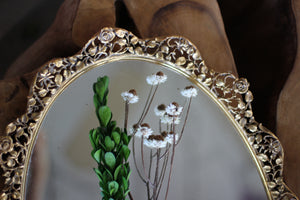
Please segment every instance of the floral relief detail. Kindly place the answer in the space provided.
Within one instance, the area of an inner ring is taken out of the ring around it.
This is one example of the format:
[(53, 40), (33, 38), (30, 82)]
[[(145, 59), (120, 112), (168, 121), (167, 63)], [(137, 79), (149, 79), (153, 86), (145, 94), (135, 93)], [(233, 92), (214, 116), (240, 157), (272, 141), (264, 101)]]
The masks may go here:
[[(156, 61), (161, 60), (165, 63), (171, 63), (177, 70), (182, 71), (192, 77), (216, 98), (229, 112), (243, 131), (249, 142), (258, 162), (262, 167), (263, 175), (268, 182), (268, 188), (273, 199), (294, 199), (298, 199), (285, 185), (281, 180), (283, 171), (283, 155), (282, 148), (277, 138), (254, 119), (251, 104), (253, 98), (252, 94), (249, 90), (249, 84), (246, 79), (242, 78), (238, 79), (231, 74), (215, 72), (206, 66), (199, 52), (193, 44), (187, 40), (181, 37), (172, 37), (148, 39), (139, 39), (130, 32), (122, 29), (114, 28), (103, 28), (97, 36), (88, 41), (81, 51), (73, 56), (62, 59), (53, 60), (46, 64), (37, 74), (29, 95), (26, 117), (17, 118), (6, 130), (6, 136), (0, 137), (0, 164), (6, 181), (4, 187), (5, 188), (0, 195), (1, 199), (10, 199), (19, 200), (24, 199), (24, 194), (21, 194), (21, 185), (25, 184), (25, 160), (28, 160), (30, 156), (29, 147), (37, 133), (37, 124), (50, 105), (48, 100), (54, 97), (56, 93), (61, 91), (73, 78), (91, 67), (91, 65), (100, 60), (122, 55), (131, 55)], [(165, 144), (158, 144), (159, 139), (154, 143), (148, 138), (150, 142), (144, 145), (152, 145), (157, 147)], [(169, 115), (159, 115), (167, 124)], [(193, 97), (193, 92), (185, 95)], [(151, 84), (157, 84), (153, 78)]]
[(100, 32), (100, 41), (105, 44), (110, 42), (114, 39), (115, 35), (115, 32), (114, 34), (113, 29), (104, 29), (104, 30)]
[(235, 82), (234, 87), (234, 91), (237, 93), (243, 94), (247, 92), (249, 87), (249, 84), (247, 80), (243, 78), (239, 79), (239, 80)]
[(269, 153), (271, 153), (271, 157), (274, 158), (275, 158), (280, 151), (281, 151), (281, 147), (279, 142), (277, 141), (272, 141), (269, 146), (269, 150), (268, 148)]
[(0, 144), (0, 148), (1, 152), (6, 153), (12, 150), (13, 146), (13, 142), (11, 137), (7, 136), (5, 136), (1, 138)]

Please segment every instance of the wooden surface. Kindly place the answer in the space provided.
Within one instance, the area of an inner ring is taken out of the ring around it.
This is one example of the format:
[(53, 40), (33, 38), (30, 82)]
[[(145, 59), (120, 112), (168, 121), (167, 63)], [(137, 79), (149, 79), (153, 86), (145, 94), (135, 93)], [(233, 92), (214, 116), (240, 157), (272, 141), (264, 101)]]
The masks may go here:
[(114, 26), (116, 21), (115, 12), (114, 1), (110, 0), (81, 0), (76, 15), (73, 25), (72, 32), (72, 39), (75, 44), (80, 47), (84, 46), (85, 43), (97, 32), (103, 27), (107, 27)]
[[(65, 57), (72, 55), (81, 49), (81, 46), (97, 31), (106, 26), (114, 26), (115, 22), (115, 15), (112, 1), (106, 0), (107, 3), (99, 4), (99, 1), (79, 0), (65, 0), (58, 12), (56, 18), (53, 23), (42, 37), (37, 40), (34, 44), (21, 55), (18, 58), (8, 69), (5, 75), (5, 79), (0, 81), (0, 96), (1, 97), (0, 116), (1, 122), (0, 131), (3, 135), (6, 125), (24, 113), (26, 108), (27, 96), (31, 82), (35, 75), (35, 71), (48, 61), (54, 58)], [(99, 8), (101, 12), (105, 9), (107, 11), (98, 13)], [(98, 14), (89, 14), (94, 12)], [(91, 5), (88, 3), (94, 3)]]
[(65, 57), (73, 54), (80, 50), (80, 47), (76, 46), (73, 41), (72, 36), (73, 23), (74, 21), (80, 0), (66, 0), (61, 6), (53, 23), (42, 37), (40, 38), (17, 59), (8, 69), (5, 75), (5, 78), (10, 78), (22, 75), (30, 72), (42, 66), (46, 62), (54, 58), (59, 57)]
[(188, 1), (166, 0), (163, 1), (159, 0), (146, 1), (136, 0), (124, 0), (126, 6), (137, 27), (139, 32), (143, 38), (159, 36), (180, 35), (184, 36), (196, 45), (207, 65), (213, 68), (217, 71), (228, 71), (237, 75), (234, 61), (225, 31), (220, 11), (217, 2), (213, 0), (200, 0)]
[(4, 135), (4, 131), (6, 127), (7, 124), (13, 121), (19, 116), (23, 113), (25, 113), (26, 109), (27, 100), (26, 98), (28, 94), (32, 78), (35, 74), (35, 71), (33, 72), (23, 76), (19, 76), (14, 78), (2, 80), (0, 82), (0, 117), (1, 121), (0, 125), (1, 135)]
[(280, 92), (283, 87), (286, 80), (293, 67), (297, 45), (297, 41), (295, 25), (295, 21), (290, 0), (248, 0), (238, 1), (230, 0), (220, 1), (219, 2), (223, 18), (233, 54), (236, 62), (237, 69), (239, 76), (247, 78), (251, 85), (250, 88), (254, 95), (253, 110), (257, 120), (262, 123), (272, 131), (276, 133), (276, 107)]
[[(300, 49), (298, 49), (297, 52), (295, 62), (292, 70), (281, 92), (279, 100), (277, 106), (277, 134), (284, 148), (285, 152), (285, 160), (284, 171), (285, 179), (290, 188), (294, 191), (300, 196), (300, 117), (299, 119), (300, 113)], [(299, 39), (300, 37), (300, 0), (293, 0), (293, 7), (297, 24), (297, 33)], [(300, 47), (300, 41), (298, 38), (297, 46)]]
[[(299, 84), (300, 72), (300, 53), (296, 51), (300, 43), (296, 43), (300, 28), (295, 24), (300, 22), (300, 5), (299, 0), (279, 0), (275, 2), (270, 0), (260, 1), (245, 1), (239, 2), (231, 0), (225, 1), (219, 1), (221, 10), (217, 1), (211, 0), (195, 0), (185, 1), (167, 0), (161, 1), (155, 0), (151, 1), (131, 0), (117, 1), (117, 13), (113, 1), (107, 0), (98, 1), (94, 0), (65, 0), (59, 11), (53, 24), (43, 36), (37, 41), (9, 67), (4, 80), (0, 80), (0, 117), (1, 123), (0, 132), (3, 136), (5, 126), (25, 111), (26, 99), (31, 82), (36, 70), (51, 58), (71, 56), (78, 51), (90, 37), (103, 27), (117, 25), (130, 31), (143, 38), (157, 36), (180, 35), (185, 36), (195, 44), (200, 51), (207, 65), (219, 72), (228, 71), (249, 79), (251, 85), (250, 89), (254, 94), (254, 114), (259, 122), (263, 122), (269, 128), (277, 133), (285, 149), (285, 173), (286, 181), (296, 194), (300, 196), (300, 165), (300, 121), (298, 117), (300, 113), (300, 88)], [(294, 5), (294, 12), (292, 8), (291, 1)], [(234, 54), (237, 66), (233, 58)], [(296, 14), (296, 19), (292, 13)], [(225, 23), (224, 29), (223, 18)]]

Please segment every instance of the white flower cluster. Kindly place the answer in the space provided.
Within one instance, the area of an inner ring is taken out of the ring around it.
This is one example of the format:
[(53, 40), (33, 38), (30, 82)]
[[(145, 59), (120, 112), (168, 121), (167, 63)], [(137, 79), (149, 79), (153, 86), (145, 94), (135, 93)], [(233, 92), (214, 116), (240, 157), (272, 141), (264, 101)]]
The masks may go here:
[(144, 140), (143, 144), (148, 147), (151, 148), (164, 148), (168, 145), (166, 144), (173, 144), (177, 142), (179, 137), (178, 138), (178, 134), (175, 134), (175, 142), (174, 139), (174, 134), (172, 133), (168, 133), (164, 132), (160, 135), (151, 135), (147, 138)]
[[(160, 106), (155, 107), (154, 111), (156, 116), (160, 117), (161, 123), (164, 124), (178, 124), (180, 123), (180, 119), (179, 115), (181, 114), (183, 108), (179, 106), (176, 102), (172, 102), (167, 108), (164, 104), (158, 105)], [(171, 112), (172, 114), (172, 115), (170, 114)], [(172, 104), (174, 103), (175, 105)]]
[[(175, 133), (171, 132), (167, 132), (165, 131), (158, 135), (154, 135), (153, 131), (147, 123), (141, 124), (134, 125), (130, 130), (130, 133), (134, 136), (142, 138), (143, 144), (144, 145), (150, 148), (165, 148), (168, 144), (173, 145), (177, 144), (179, 139), (179, 135)], [(155, 115), (159, 117), (162, 124), (174, 125), (180, 123), (180, 116), (183, 111), (183, 107), (176, 103), (177, 102), (173, 102), (166, 106), (162, 104), (154, 108)], [(167, 76), (162, 72), (160, 71), (147, 77), (146, 80), (148, 84), (153, 85), (157, 85), (163, 83), (167, 80)], [(134, 103), (138, 102), (138, 97), (134, 89), (124, 92), (121, 95), (126, 102), (130, 103)], [(193, 86), (187, 86), (181, 91), (181, 95), (185, 97), (189, 98), (197, 96), (197, 89)]]
[[(167, 133), (166, 131), (165, 131), (159, 135), (155, 135), (151, 133), (153, 133), (153, 131), (147, 123), (145, 123), (141, 125), (134, 125), (131, 129), (130, 131), (132, 135), (137, 136), (135, 137), (143, 138), (143, 144), (148, 147), (151, 148), (164, 148), (168, 145), (166, 144), (174, 144), (174, 133), (172, 132)], [(178, 140), (178, 134), (176, 134), (175, 137), (175, 144)]]
[(122, 96), (124, 101), (128, 102), (130, 104), (137, 103), (139, 99), (139, 96), (138, 98), (136, 91), (134, 89), (130, 89), (132, 90), (126, 91), (121, 93), (121, 97)]
[[(172, 134), (168, 134), (165, 138), (165, 139), (169, 144), (173, 144), (174, 140), (174, 135)], [(179, 137), (177, 133), (175, 136), (175, 144), (177, 142)]]
[(166, 112), (165, 111), (166, 106), (163, 104), (160, 105), (154, 108), (155, 115), (159, 117), (160, 117), (164, 116)]
[(143, 143), (144, 145), (150, 148), (154, 148), (156, 149), (161, 148), (165, 148), (167, 144), (168, 143), (164, 140), (147, 139), (145, 139)]
[(183, 109), (183, 107), (179, 106), (178, 103), (174, 102), (170, 103), (166, 108), (166, 113), (171, 116), (173, 117), (174, 116), (179, 116), (181, 113)]
[(153, 133), (153, 131), (147, 123), (143, 123), (145, 124), (140, 125), (136, 128), (134, 128), (135, 130), (134, 129), (134, 134), (136, 137), (140, 137), (147, 138)]
[(160, 71), (155, 74), (153, 74), (149, 76), (147, 76), (146, 80), (149, 85), (157, 85), (163, 83), (167, 80), (167, 76), (162, 72)]
[(189, 86), (185, 87), (181, 92), (181, 95), (185, 97), (189, 98), (197, 96), (198, 92), (197, 94), (197, 89), (193, 86)]
[(164, 124), (170, 124), (168, 125), (175, 123), (173, 124), (178, 124), (176, 125), (180, 124), (180, 117), (176, 116), (176, 118), (174, 115), (174, 117), (167, 115), (169, 114), (165, 114), (159, 119), (161, 119), (161, 123)]

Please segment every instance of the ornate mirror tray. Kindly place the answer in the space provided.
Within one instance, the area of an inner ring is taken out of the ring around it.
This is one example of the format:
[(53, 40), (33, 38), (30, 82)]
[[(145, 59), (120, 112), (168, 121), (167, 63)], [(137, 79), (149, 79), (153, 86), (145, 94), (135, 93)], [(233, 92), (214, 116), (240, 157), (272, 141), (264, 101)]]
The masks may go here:
[[(99, 199), (100, 195), (116, 195), (120, 192), (129, 199), (240, 199), (298, 199), (283, 182), (283, 151), (279, 140), (267, 129), (255, 120), (252, 111), (251, 104), (253, 97), (246, 79), (236, 77), (229, 73), (219, 73), (207, 67), (195, 46), (185, 38), (175, 36), (163, 38), (140, 39), (126, 30), (115, 28), (104, 28), (88, 42), (80, 52), (74, 56), (50, 61), (37, 74), (28, 98), (27, 112), (6, 127), (6, 136), (0, 138), (0, 162), (5, 185), (0, 199), (22, 200), (49, 199)], [(103, 127), (112, 125), (113, 119), (121, 129)], [(121, 174), (127, 174), (122, 183), (117, 183)], [(114, 132), (110, 138), (104, 130)], [(101, 93), (101, 87), (106, 87), (106, 92)], [(117, 162), (128, 162), (117, 167)], [(101, 169), (110, 171), (102, 174)]]

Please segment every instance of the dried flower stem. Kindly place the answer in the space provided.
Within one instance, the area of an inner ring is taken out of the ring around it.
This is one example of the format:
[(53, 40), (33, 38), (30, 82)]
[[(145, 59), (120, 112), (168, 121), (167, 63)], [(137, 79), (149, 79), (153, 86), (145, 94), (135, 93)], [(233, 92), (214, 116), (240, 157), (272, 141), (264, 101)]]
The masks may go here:
[(165, 200), (167, 200), (168, 192), (169, 192), (169, 188), (171, 177), (172, 170), (173, 166), (174, 157), (175, 153), (175, 145), (176, 139), (175, 130), (175, 126), (174, 121), (175, 123), (175, 119), (173, 116), (173, 134), (174, 132), (173, 137), (172, 152), (170, 167), (169, 175), (168, 179), (167, 188), (165, 196)]
[(133, 135), (132, 144), (132, 149), (134, 161), (134, 164), (139, 176), (144, 183), (148, 183), (147, 182), (143, 177), (141, 174), (141, 173), (138, 167), (137, 166), (136, 158), (135, 149), (135, 138)]
[(158, 149), (157, 152), (156, 167), (155, 172), (154, 185), (153, 194), (154, 200), (155, 200), (159, 197), (157, 195), (158, 183), (158, 176), (159, 168), (159, 164), (160, 158), (159, 160), (160, 155), (160, 151), (162, 150)]
[[(161, 188), (165, 177), (165, 173), (167, 168), (169, 156), (169, 152), (168, 150), (166, 157), (165, 155), (162, 169), (162, 172), (159, 179), (160, 185), (159, 184), (158, 194), (159, 196)], [(170, 148), (169, 146), (168, 149)]]
[(163, 157), (165, 157), (165, 156), (168, 152), (169, 154), (170, 146), (167, 146), (166, 150), (165, 151), (160, 157), (161, 160)]
[[(150, 151), (150, 160), (148, 174), (148, 180), (150, 180), (151, 175), (152, 163), (152, 148)], [(149, 200), (150, 198), (150, 191), (149, 182), (147, 184), (147, 194)]]
[(138, 123), (136, 124), (141, 124), (141, 121), (143, 117), (147, 107), (149, 101), (152, 93), (153, 87), (153, 85), (152, 85), (149, 92), (148, 96), (146, 100), (146, 102), (141, 115), (139, 121), (138, 119)]
[(159, 133), (162, 133), (162, 128), (161, 119), (159, 119)]
[(134, 200), (132, 195), (130, 191), (128, 194), (128, 195), (130, 199), (130, 200)]
[[(165, 151), (160, 157), (161, 160), (169, 151), (170, 147), (168, 145)], [(156, 152), (153, 156), (152, 154), (152, 158), (156, 156), (157, 154)]]
[(176, 144), (175, 143), (176, 147), (179, 143), (183, 135), (183, 133), (185, 128), (189, 113), (192, 99), (190, 96), (189, 101), (189, 102), (185, 118), (184, 123), (182, 127), (182, 129), (178, 140)]
[[(145, 177), (147, 177), (146, 169), (145, 167), (144, 154), (144, 150), (143, 152), (144, 148), (142, 147), (144, 147), (143, 143), (144, 139), (144, 137), (142, 137), (141, 142), (141, 151), (142, 165)], [(149, 183), (149, 179), (148, 177), (148, 181)]]
[(124, 123), (124, 127), (127, 131), (128, 119), (129, 107), (129, 103), (127, 100), (125, 103), (125, 116)]
[(148, 104), (147, 108), (144, 115), (142, 117), (140, 123), (142, 123), (146, 116), (153, 101), (153, 100), (158, 88), (158, 85), (156, 86), (150, 101)]

